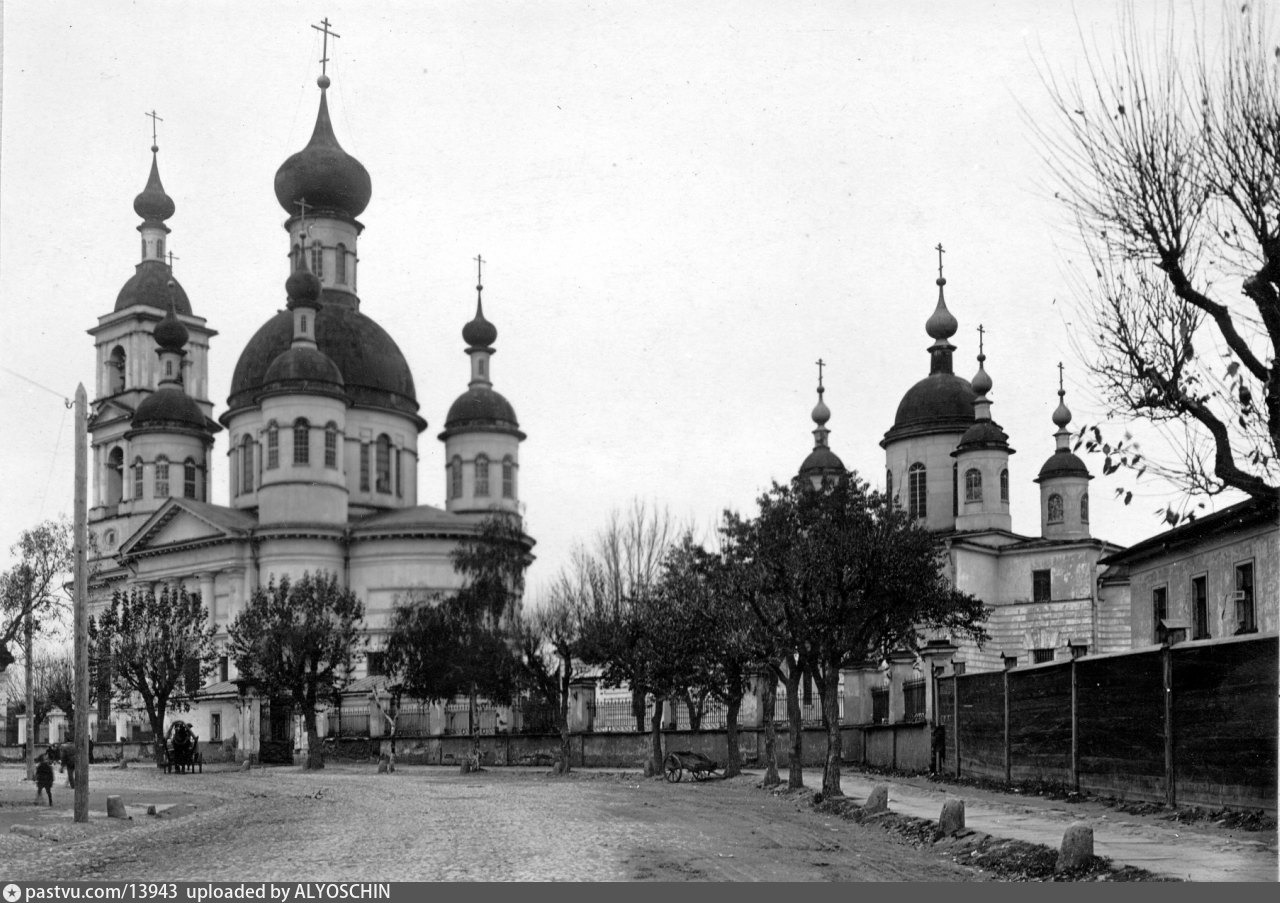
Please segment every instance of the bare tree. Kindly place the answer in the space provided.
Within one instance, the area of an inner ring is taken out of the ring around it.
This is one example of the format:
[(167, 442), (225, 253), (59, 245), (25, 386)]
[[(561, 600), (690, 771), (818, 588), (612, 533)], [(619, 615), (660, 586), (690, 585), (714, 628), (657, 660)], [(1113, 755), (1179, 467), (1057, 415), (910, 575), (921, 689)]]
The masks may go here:
[[(1275, 359), (1280, 330), (1280, 51), (1263, 9), (1248, 4), (1228, 8), (1223, 47), (1214, 50), (1202, 36), (1191, 54), (1180, 53), (1172, 29), (1148, 45), (1149, 30), (1138, 27), (1131, 10), (1122, 17), (1117, 46), (1109, 58), (1093, 50), (1084, 80), (1061, 81), (1048, 74), (1044, 79), (1058, 114), (1052, 126), (1034, 126), (1042, 142), (1057, 197), (1066, 204), (1079, 228), (1090, 264), (1082, 308), (1091, 328), (1084, 356), (1106, 403), (1122, 417), (1153, 421), (1169, 449), (1148, 454), (1127, 432), (1119, 438), (1093, 424), (1080, 432), (1087, 449), (1105, 454), (1104, 473), (1129, 468), (1138, 479), (1145, 471), (1165, 477), (1190, 495), (1212, 495), (1231, 488), (1258, 498), (1271, 498), (1280, 486), (1280, 376)], [(1183, 516), (1172, 502), (1162, 513), (1174, 524)]]

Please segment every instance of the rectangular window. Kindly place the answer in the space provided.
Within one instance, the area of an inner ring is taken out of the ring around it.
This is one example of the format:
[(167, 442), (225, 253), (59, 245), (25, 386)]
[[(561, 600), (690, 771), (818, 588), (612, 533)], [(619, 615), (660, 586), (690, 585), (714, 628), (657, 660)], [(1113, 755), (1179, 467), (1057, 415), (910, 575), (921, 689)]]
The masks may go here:
[(1168, 620), (1168, 600), (1167, 587), (1162, 586), (1152, 589), (1153, 633), (1153, 642), (1160, 642), (1160, 626), (1162, 621)]
[(1037, 602), (1048, 602), (1051, 598), (1051, 570), (1034, 570), (1032, 574), (1033, 586), (1032, 601)]
[(1194, 634), (1193, 639), (1201, 639), (1210, 637), (1208, 617), (1208, 607), (1206, 577), (1202, 575), (1191, 579), (1191, 597), (1194, 622)]
[(362, 443), (360, 449), (360, 490), (366, 492), (370, 491), (370, 449), (368, 444)]
[(141, 459), (134, 464), (134, 478), (133, 499), (138, 500), (143, 498), (144, 468)]
[(167, 460), (163, 459), (158, 459), (155, 465), (155, 498), (165, 498), (169, 497), (169, 465)]
[(209, 740), (212, 742), (220, 742), (222, 739), (222, 733), (221, 712), (215, 712), (210, 714), (210, 733)]
[(377, 676), (385, 674), (385, 652), (379, 651), (366, 652), (366, 676)]
[(1008, 655), (1003, 657), (1003, 664), (1005, 669), (1008, 670), (1017, 667), (1018, 661), (1018, 657), (1015, 655)]
[(399, 449), (395, 449), (392, 454), (392, 458), (395, 475), (395, 492), (397, 497), (403, 497), (402, 453)]
[(1051, 648), (1047, 649), (1036, 648), (1032, 650), (1034, 663), (1052, 662), (1055, 658), (1055, 650)]
[(220, 682), (227, 682), (229, 678), (229, 660), (227, 656), (221, 656), (218, 661), (218, 678)]
[(268, 429), (267, 436), (267, 442), (266, 469), (276, 469), (279, 465), (278, 430), (274, 425)]
[(508, 459), (503, 461), (503, 497), (509, 499), (515, 499), (514, 474), (514, 465), (512, 461)]
[(1257, 628), (1254, 601), (1254, 572), (1253, 561), (1235, 565), (1235, 589), (1234, 596), (1237, 627), (1236, 634), (1256, 632)]
[(246, 437), (242, 445), (242, 479), (241, 492), (250, 494), (253, 490), (254, 478), (253, 446), (251, 441)]

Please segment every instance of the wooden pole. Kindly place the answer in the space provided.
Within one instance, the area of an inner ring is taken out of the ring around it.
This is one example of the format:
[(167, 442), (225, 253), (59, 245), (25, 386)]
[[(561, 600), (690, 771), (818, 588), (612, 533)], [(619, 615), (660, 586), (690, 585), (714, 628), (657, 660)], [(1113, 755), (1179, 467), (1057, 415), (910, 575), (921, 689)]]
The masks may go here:
[(1166, 642), (1162, 657), (1164, 698), (1164, 761), (1166, 780), (1166, 805), (1173, 808), (1176, 804), (1176, 792), (1174, 742), (1173, 677), (1172, 654), (1171, 646)]
[(1004, 781), (1006, 786), (1011, 785), (1011, 741), (1010, 718), (1010, 706), (1009, 699), (1010, 683), (1009, 670), (1007, 666), (1004, 672), (1003, 689), (1003, 721), (1004, 733), (1003, 737), (1004, 751)]
[(1079, 738), (1078, 685), (1077, 660), (1073, 657), (1070, 663), (1071, 746), (1070, 775), (1073, 790), (1078, 793), (1080, 788)]
[(74, 553), (74, 603), (75, 706), (74, 723), (77, 768), (75, 774), (74, 801), (74, 822), (88, 822), (89, 750), (89, 673), (87, 576), (86, 569), (87, 530), (87, 394), (82, 383), (77, 386), (74, 405), (75, 429)]

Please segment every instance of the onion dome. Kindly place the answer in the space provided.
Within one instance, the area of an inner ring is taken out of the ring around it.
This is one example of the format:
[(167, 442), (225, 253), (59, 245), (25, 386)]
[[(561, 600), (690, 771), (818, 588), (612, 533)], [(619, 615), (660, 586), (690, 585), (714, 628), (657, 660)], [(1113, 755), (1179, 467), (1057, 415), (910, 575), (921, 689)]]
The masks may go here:
[(133, 415), (132, 424), (133, 429), (147, 428), (158, 429), (192, 429), (208, 432), (208, 424), (204, 415), (197, 402), (179, 388), (171, 386), (156, 390), (141, 402)]
[(333, 360), (317, 348), (301, 345), (296, 345), (281, 353), (268, 367), (263, 380), (263, 392), (270, 392), (284, 390), (296, 392), (317, 392), (325, 394), (343, 394), (344, 380), (341, 371)]
[(815, 481), (815, 485), (820, 484), (822, 477), (842, 477), (846, 471), (841, 459), (828, 447), (827, 440), (830, 431), (824, 426), (832, 414), (822, 398), (825, 391), (821, 381), (821, 370), (823, 363), (820, 359), (819, 368), (818, 401), (810, 415), (817, 426), (813, 431), (815, 439), (814, 449), (801, 464), (798, 476), (810, 478)]
[(1069, 449), (1070, 434), (1067, 427), (1073, 417), (1065, 404), (1065, 391), (1063, 387), (1062, 366), (1060, 362), (1059, 403), (1051, 418), (1058, 429), (1055, 433), (1056, 447), (1055, 452), (1046, 460), (1036, 479), (1037, 483), (1047, 479), (1058, 477), (1081, 477), (1092, 479), (1087, 467), (1083, 461)]
[(154, 144), (151, 148), (153, 157), (149, 178), (143, 191), (135, 197), (133, 206), (136, 213), (146, 221), (163, 222), (175, 213), (175, 205), (172, 199), (165, 193), (159, 176), (157, 159), (158, 147)]
[[(160, 260), (148, 259), (138, 264), (134, 275), (127, 281), (118, 294), (114, 308), (116, 312), (140, 305), (163, 309), (168, 308), (171, 301), (178, 314), (188, 316), (193, 314), (190, 302), (181, 286), (173, 277), (169, 266)], [(170, 285), (172, 285), (172, 299), (170, 293)]]
[(926, 323), (926, 333), (938, 342), (943, 342), (955, 335), (958, 328), (958, 323), (955, 317), (951, 314), (946, 305), (943, 290), (947, 280), (940, 275), (935, 281), (939, 288), (938, 301), (935, 310)]
[(320, 297), (322, 286), (320, 279), (312, 273), (304, 265), (293, 271), (287, 279), (285, 287), (288, 299), (288, 305), (290, 309), (299, 306), (309, 307), (317, 309), (321, 308)]
[(334, 211), (353, 218), (360, 215), (367, 206), (371, 197), (371, 179), (365, 167), (341, 148), (334, 134), (327, 105), (327, 77), (320, 76), (321, 98), (313, 134), (307, 146), (287, 159), (276, 172), (274, 185), (277, 199), (288, 215), (295, 215), (300, 200), (304, 200), (315, 211)]
[[(497, 328), (484, 318), (480, 297), (477, 297), (477, 309), (475, 317), (464, 326), (462, 332), (463, 339), (471, 348), (481, 348), (493, 345), (497, 337)], [(476, 289), (481, 290), (479, 284)]]
[[(176, 315), (173, 304), (171, 304), (167, 314), (155, 328), (153, 332), (153, 337), (162, 352), (168, 352), (184, 354), (184, 347), (189, 339), (189, 331)], [(172, 289), (176, 284), (171, 279), (168, 286)]]
[(993, 383), (989, 375), (985, 370), (984, 363), (986, 358), (985, 354), (981, 350), (978, 356), (979, 368), (978, 372), (971, 381), (971, 387), (977, 396), (984, 396), (991, 390)]
[[(388, 409), (411, 417), (424, 426), (419, 417), (413, 377), (404, 356), (391, 336), (377, 322), (349, 305), (334, 302), (323, 304), (315, 316), (315, 339), (318, 347), (338, 368), (351, 404)], [(279, 356), (291, 347), (294, 336), (294, 313), (287, 310), (279, 312), (264, 324), (244, 347), (233, 372), (227, 412), (221, 416), (224, 424), (236, 410), (254, 405), (257, 396), (266, 386), (267, 371)]]

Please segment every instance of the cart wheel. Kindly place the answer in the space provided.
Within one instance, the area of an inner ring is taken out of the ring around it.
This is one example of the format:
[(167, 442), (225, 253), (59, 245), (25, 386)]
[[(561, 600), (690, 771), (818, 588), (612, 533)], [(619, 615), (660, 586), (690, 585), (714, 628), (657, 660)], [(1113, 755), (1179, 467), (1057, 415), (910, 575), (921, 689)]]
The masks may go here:
[(682, 781), (683, 771), (680, 761), (673, 755), (669, 755), (664, 763), (664, 776), (667, 782), (676, 783)]

